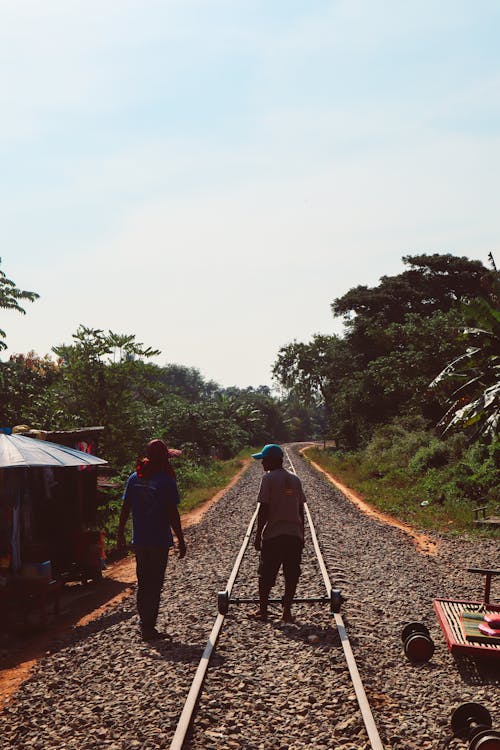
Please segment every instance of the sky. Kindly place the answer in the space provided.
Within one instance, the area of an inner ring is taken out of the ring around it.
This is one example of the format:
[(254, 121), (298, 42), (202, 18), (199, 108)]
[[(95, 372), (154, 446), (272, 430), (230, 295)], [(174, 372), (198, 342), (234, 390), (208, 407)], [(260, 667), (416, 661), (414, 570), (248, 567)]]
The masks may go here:
[(9, 349), (1, 356), (33, 350), (42, 355), (70, 339), (79, 325), (135, 335), (138, 341), (161, 351), (157, 364), (173, 362), (194, 368), (224, 386), (272, 385), (272, 367), (280, 348), (293, 340), (308, 341), (315, 333), (340, 333), (343, 325), (331, 315), (330, 302), (358, 284), (376, 285), (380, 276), (401, 273), (403, 254), (449, 252), (486, 262), (490, 251), (499, 258), (500, 110), (500, 5), (499, 0), (300, 0), (43, 0), (0, 0), (0, 253), (3, 271), (22, 288), (40, 293), (40, 300), (25, 305), (26, 315), (0, 310), (0, 327), (6, 331)]

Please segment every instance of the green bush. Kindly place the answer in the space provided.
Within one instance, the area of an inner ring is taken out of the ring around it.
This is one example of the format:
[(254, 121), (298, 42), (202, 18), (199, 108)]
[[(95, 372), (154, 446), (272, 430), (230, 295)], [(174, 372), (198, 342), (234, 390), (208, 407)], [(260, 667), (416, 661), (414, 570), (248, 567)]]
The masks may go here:
[(494, 502), (500, 500), (500, 470), (498, 466), (498, 449), (500, 444), (498, 441), (487, 446), (483, 444), (479, 443), (468, 449), (464, 454), (464, 460), (465, 464), (469, 470), (469, 479), (475, 490), (474, 499), (483, 499)]
[(308, 452), (312, 459), (318, 462), (380, 509), (418, 526), (435, 528), (441, 531), (473, 528), (473, 507), (487, 503), (490, 515), (497, 515), (500, 502), (500, 441), (489, 445), (478, 441), (471, 445), (460, 433), (443, 440), (438, 439), (433, 432), (423, 429), (422, 423), (405, 423), (399, 418), (392, 423), (378, 428), (365, 449), (357, 452), (338, 452), (329, 455), (319, 450)]
[(420, 475), (430, 469), (439, 468), (447, 464), (449, 460), (450, 454), (448, 446), (443, 442), (432, 438), (428, 445), (422, 445), (408, 463), (409, 471), (414, 475)]
[(407, 467), (410, 460), (418, 449), (429, 444), (432, 439), (432, 435), (424, 429), (425, 425), (423, 419), (398, 418), (392, 422), (377, 429), (364, 451), (364, 459), (373, 466), (373, 476), (383, 475), (401, 467)]

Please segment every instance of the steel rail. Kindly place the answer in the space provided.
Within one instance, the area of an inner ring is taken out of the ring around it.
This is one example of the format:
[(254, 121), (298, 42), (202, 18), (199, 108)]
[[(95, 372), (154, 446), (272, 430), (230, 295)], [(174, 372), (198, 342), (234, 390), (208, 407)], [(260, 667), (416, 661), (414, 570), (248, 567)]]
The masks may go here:
[[(359, 673), (342, 617), (339, 613), (333, 613), (354, 689), (365, 727), (373, 750), (384, 750)], [(327, 597), (331, 597), (332, 586), (323, 558), (307, 503), (304, 504), (313, 544), (327, 593)], [(294, 474), (297, 474), (288, 452), (285, 448), (285, 454)]]
[[(203, 683), (212, 653), (215, 648), (226, 615), (218, 613), (194, 677), (172, 740), (168, 750), (182, 750), (183, 746)], [(371, 711), (357, 667), (346, 630), (340, 613), (333, 613), (354, 689), (368, 736), (373, 750), (384, 750)], [(260, 504), (258, 504), (248, 526), (246, 533), (227, 583), (225, 592), (231, 604), (230, 595), (238, 574), (240, 565), (248, 545)], [(327, 592), (326, 602), (330, 601), (331, 597), (332, 587), (319, 545), (312, 519), (306, 502), (305, 510), (316, 556)], [(285, 454), (293, 473), (297, 474), (288, 453), (285, 448)], [(241, 598), (234, 601), (246, 602), (246, 598)], [(322, 601), (323, 597), (318, 597), (317, 601)], [(310, 598), (310, 602), (317, 598)], [(303, 600), (293, 599), (298, 602)]]
[[(188, 694), (170, 746), (170, 750), (181, 750), (184, 742), (205, 676), (212, 653), (214, 649), (226, 615), (218, 614), (203, 653)], [(226, 586), (226, 592), (230, 595), (232, 589), (239, 571), (240, 564), (247, 547), (258, 512), (260, 503), (257, 507), (248, 526), (245, 536), (232, 570)]]

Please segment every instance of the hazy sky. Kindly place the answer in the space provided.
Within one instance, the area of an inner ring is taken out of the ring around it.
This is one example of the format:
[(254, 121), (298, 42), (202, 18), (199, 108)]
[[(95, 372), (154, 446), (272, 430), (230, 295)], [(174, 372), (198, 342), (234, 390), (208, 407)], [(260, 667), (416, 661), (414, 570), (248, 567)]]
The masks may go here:
[(11, 352), (48, 352), (53, 344), (68, 343), (79, 324), (137, 335), (138, 340), (162, 351), (157, 363), (174, 362), (199, 368), (203, 375), (224, 385), (257, 385), (271, 382), (271, 367), (282, 344), (341, 329), (330, 313), (330, 302), (358, 283), (374, 285), (380, 276), (402, 271), (401, 255), (419, 252), (449, 252), (483, 260), (499, 248), (500, 99), (500, 2), (496, 0), (339, 0), (335, 1), (143, 0), (0, 0), (0, 252), (3, 270), (21, 286), (42, 295), (23, 315), (2, 311), (0, 317)]

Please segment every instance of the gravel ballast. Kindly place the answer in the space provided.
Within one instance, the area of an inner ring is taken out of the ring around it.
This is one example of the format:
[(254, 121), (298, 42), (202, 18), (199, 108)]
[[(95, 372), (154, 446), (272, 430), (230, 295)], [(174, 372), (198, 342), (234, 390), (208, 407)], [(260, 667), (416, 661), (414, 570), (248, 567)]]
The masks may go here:
[[(256, 462), (187, 535), (188, 552), (185, 560), (170, 557), (158, 625), (172, 634), (173, 642), (143, 643), (138, 637), (134, 597), (90, 624), (73, 630), (57, 642), (0, 715), (0, 750), (102, 749), (119, 750), (168, 748), (186, 697), (217, 612), (217, 591), (224, 589), (253, 511), (262, 470)], [(468, 567), (499, 568), (498, 539), (442, 538), (436, 557), (420, 554), (406, 534), (363, 514), (292, 448), (290, 454), (302, 482), (330, 578), (346, 598), (342, 614), (363, 683), (385, 748), (436, 750), (448, 739), (451, 710), (468, 700), (485, 704), (493, 717), (493, 726), (500, 730), (500, 661), (483, 665), (450, 656), (431, 604), (437, 596), (482, 599), (483, 579), (465, 572)], [(293, 625), (280, 624), (280, 607), (272, 608), (268, 623), (255, 622), (250, 616), (255, 605), (231, 605), (209, 669), (200, 701), (185, 747), (194, 749), (300, 750), (304, 748), (362, 750), (370, 748), (334, 621), (325, 605), (297, 605), (294, 610), (297, 620)], [(403, 625), (415, 620), (426, 624), (437, 648), (430, 662), (416, 667), (405, 658), (401, 636)], [(324, 588), (308, 533), (297, 597), (324, 595)], [(250, 543), (233, 590), (233, 596), (257, 596), (257, 554)], [(272, 596), (282, 596), (283, 582), (280, 576)], [(499, 598), (499, 580), (494, 578), (492, 598)], [(452, 740), (449, 747), (464, 747), (464, 741)]]

